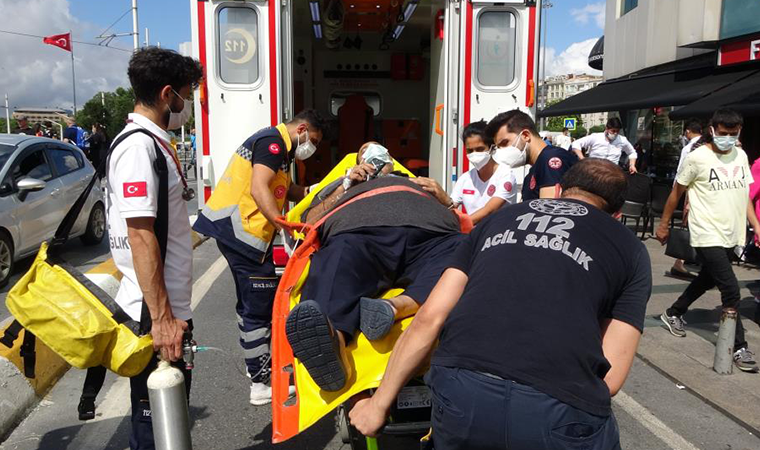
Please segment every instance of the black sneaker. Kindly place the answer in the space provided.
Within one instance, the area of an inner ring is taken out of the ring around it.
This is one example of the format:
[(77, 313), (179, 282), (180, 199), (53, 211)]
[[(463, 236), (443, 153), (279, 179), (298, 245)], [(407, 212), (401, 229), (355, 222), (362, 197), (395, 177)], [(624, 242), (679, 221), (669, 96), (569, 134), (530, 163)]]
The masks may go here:
[(295, 356), (303, 364), (314, 381), (321, 389), (328, 391), (339, 391), (344, 387), (348, 378), (347, 368), (342, 359), (340, 343), (337, 333), (331, 325), (327, 316), (321, 312), (318, 304), (310, 299), (299, 303), (291, 311), (286, 322), (286, 335)]
[(671, 334), (677, 337), (685, 337), (686, 333), (684, 329), (684, 325), (686, 325), (686, 321), (680, 316), (668, 316), (666, 311), (660, 317), (661, 321), (664, 323)]
[(83, 421), (90, 420), (95, 418), (95, 405), (94, 403), (95, 399), (82, 397), (78, 406), (79, 420)]
[(755, 360), (753, 352), (745, 348), (742, 348), (734, 352), (733, 356), (736, 367), (745, 372), (753, 373), (757, 373), (759, 369)]
[(360, 300), (360, 329), (369, 341), (373, 341), (381, 339), (387, 335), (393, 326), (395, 319), (393, 309), (387, 300), (362, 297)]

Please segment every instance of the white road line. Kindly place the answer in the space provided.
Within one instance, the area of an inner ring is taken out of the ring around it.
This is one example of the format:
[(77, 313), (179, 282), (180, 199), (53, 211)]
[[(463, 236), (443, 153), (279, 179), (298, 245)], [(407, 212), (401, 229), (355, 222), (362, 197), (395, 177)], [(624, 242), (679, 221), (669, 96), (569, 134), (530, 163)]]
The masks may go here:
[[(130, 404), (128, 400), (129, 396), (129, 378), (121, 377), (113, 383), (104, 397), (102, 402), (97, 406), (98, 416), (88, 423), (93, 423), (118, 417), (126, 416), (129, 412)], [(194, 282), (192, 290), (191, 309), (195, 310), (197, 306), (206, 295), (216, 279), (227, 266), (227, 262), (221, 255), (204, 274), (199, 279)]]
[(612, 399), (614, 403), (625, 411), (666, 444), (672, 449), (677, 450), (700, 450), (666, 425), (648, 410), (625, 393), (621, 391)]

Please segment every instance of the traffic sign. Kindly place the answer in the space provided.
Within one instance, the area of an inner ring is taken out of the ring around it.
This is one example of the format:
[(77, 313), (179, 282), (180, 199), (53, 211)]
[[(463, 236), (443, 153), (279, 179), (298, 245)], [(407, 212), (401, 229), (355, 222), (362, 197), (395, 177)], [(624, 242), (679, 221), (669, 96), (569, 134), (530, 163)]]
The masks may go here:
[(564, 127), (573, 132), (576, 128), (576, 118), (565, 118), (563, 119), (564, 123)]

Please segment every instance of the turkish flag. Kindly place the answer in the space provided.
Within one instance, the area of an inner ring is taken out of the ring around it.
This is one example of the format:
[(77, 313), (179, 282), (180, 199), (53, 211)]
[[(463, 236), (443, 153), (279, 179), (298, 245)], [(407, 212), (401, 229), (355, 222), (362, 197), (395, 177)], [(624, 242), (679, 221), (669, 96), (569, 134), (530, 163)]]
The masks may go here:
[(43, 38), (43, 42), (47, 44), (56, 46), (70, 52), (72, 51), (71, 40), (70, 32), (65, 34), (56, 35), (48, 36)]

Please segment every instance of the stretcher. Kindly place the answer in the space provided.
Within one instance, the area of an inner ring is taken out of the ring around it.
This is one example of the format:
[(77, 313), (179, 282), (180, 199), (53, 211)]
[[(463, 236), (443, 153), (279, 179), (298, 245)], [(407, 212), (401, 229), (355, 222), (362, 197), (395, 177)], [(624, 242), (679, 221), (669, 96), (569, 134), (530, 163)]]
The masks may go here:
[[(412, 321), (411, 317), (395, 323), (389, 334), (381, 340), (371, 342), (361, 333), (347, 346), (348, 358), (353, 370), (351, 376), (343, 390), (335, 392), (322, 391), (311, 378), (305, 368), (294, 358), (285, 333), (285, 322), (290, 311), (300, 300), (301, 291), (308, 276), (311, 254), (319, 249), (318, 229), (320, 222), (312, 226), (300, 223), (300, 217), (317, 193), (327, 185), (345, 174), (347, 170), (355, 165), (356, 154), (349, 154), (328, 174), (308, 196), (294, 207), (284, 219), (279, 220), (281, 226), (296, 239), (302, 240), (291, 255), (277, 289), (273, 311), (272, 334), (272, 381), (273, 443), (283, 442), (305, 430), (325, 416), (345, 404), (354, 396), (368, 390), (377, 388), (382, 378), (396, 340)], [(468, 216), (460, 215), (460, 225), (463, 232), (469, 232), (473, 225)], [(377, 189), (356, 197), (345, 205), (369, 195), (383, 195), (383, 189)], [(390, 298), (401, 293), (403, 289), (392, 289), (384, 294), (382, 298)], [(394, 170), (413, 176), (408, 170), (394, 160)], [(419, 191), (401, 186), (387, 187), (385, 192), (408, 190)], [(296, 385), (296, 397), (289, 396), (289, 385)]]

